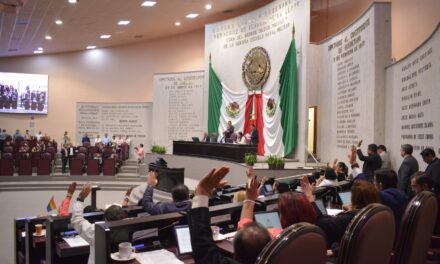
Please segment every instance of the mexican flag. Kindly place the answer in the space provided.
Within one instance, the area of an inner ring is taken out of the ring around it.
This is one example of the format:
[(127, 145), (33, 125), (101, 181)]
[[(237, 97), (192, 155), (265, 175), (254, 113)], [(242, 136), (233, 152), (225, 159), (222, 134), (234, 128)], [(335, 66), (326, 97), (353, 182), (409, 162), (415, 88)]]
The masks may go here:
[[(235, 128), (237, 134), (240, 130), (245, 134), (250, 132), (250, 124), (256, 124), (259, 136), (258, 155), (271, 154), (286, 156), (292, 154), (297, 145), (297, 137), (298, 133), (297, 128), (297, 89), (298, 85), (297, 78), (296, 48), (294, 39), (292, 40), (280, 70), (275, 74), (278, 74), (278, 79), (272, 85), (263, 87), (255, 90), (243, 92), (233, 92), (220, 80), (210, 62), (209, 69), (209, 91), (208, 114), (208, 133), (216, 132), (220, 139), (227, 126), (227, 122), (231, 121)], [(273, 68), (277, 68), (275, 64)]]

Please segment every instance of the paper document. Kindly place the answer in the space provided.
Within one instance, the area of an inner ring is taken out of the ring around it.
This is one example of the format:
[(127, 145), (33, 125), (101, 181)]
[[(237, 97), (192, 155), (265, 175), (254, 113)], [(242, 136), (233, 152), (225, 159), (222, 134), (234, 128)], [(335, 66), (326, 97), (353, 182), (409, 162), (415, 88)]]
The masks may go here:
[(182, 264), (183, 262), (178, 259), (177, 258), (173, 253), (167, 250), (163, 249), (159, 250), (151, 251), (148, 252), (136, 253), (136, 259), (142, 264), (155, 264), (159, 263), (164, 264)]
[(331, 209), (327, 208), (327, 214), (331, 216), (334, 216), (344, 211), (345, 210), (335, 209)]
[(68, 244), (70, 247), (74, 247), (89, 246), (89, 243), (82, 238), (83, 237), (78, 236), (74, 236), (74, 237), (63, 238)]

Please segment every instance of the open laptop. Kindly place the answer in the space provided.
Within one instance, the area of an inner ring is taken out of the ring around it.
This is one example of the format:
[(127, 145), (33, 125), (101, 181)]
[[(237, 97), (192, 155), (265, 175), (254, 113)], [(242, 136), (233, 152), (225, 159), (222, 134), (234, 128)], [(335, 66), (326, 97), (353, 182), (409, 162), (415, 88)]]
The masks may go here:
[(254, 215), (255, 221), (260, 224), (264, 226), (266, 228), (282, 228), (280, 221), (280, 219), (277, 211), (270, 211), (268, 212), (256, 212)]
[(351, 200), (351, 191), (346, 191), (342, 192), (339, 192), (338, 194), (343, 205), (350, 205), (352, 203)]
[(325, 205), (323, 199), (319, 199), (315, 200), (315, 203), (319, 209), (323, 216), (324, 215), (328, 215), (328, 213)]
[(174, 226), (174, 233), (177, 244), (177, 255), (180, 256), (185, 255), (192, 254), (192, 248), (190, 232), (189, 227), (188, 225), (180, 225), (178, 226)]
[(195, 142), (200, 142), (200, 139), (197, 137), (192, 137), (192, 141)]

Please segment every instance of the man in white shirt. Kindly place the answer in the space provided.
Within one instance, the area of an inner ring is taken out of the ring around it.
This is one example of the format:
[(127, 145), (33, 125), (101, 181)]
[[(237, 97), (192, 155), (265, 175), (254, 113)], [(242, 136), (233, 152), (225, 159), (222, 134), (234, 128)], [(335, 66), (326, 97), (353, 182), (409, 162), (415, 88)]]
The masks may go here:
[(127, 143), (130, 147), (131, 142), (131, 138), (130, 140), (129, 135), (126, 135), (126, 137), (124, 141), (126, 142), (124, 143)]
[(42, 139), (43, 135), (41, 131), (40, 130), (36, 136), (37, 141), (40, 141)]
[(102, 142), (102, 141), (99, 134), (95, 136), (97, 137), (94, 139), (94, 144), (95, 146), (100, 143)]
[(378, 148), (378, 154), (379, 154), (382, 161), (382, 165), (381, 168), (384, 169), (389, 169), (390, 167), (390, 160), (389, 155), (385, 146), (383, 145), (379, 145)]
[[(88, 264), (95, 264), (95, 236), (94, 238), (95, 230), (95, 225), (90, 223), (83, 217), (84, 201), (90, 192), (92, 187), (90, 183), (87, 183), (83, 188), (73, 206), (73, 210), (71, 219), (71, 223), (80, 236), (90, 244), (90, 251), (89, 255)], [(124, 219), (126, 217), (125, 213), (120, 206), (113, 205), (106, 209), (104, 213), (104, 217), (105, 221), (115, 221)]]
[(108, 145), (111, 141), (111, 140), (106, 132), (104, 136), (102, 139), (102, 143), (106, 146), (108, 146)]

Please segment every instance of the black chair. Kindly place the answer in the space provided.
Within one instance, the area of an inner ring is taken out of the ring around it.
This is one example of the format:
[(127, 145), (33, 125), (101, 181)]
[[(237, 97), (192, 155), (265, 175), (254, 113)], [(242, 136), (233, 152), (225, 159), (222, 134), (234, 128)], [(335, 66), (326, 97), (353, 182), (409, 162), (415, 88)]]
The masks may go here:
[(327, 244), (325, 235), (319, 227), (308, 223), (298, 223), (287, 228), (275, 238), (265, 246), (256, 261), (257, 264), (289, 264), (293, 263), (298, 264), (324, 264), (326, 261), (326, 254)]
[(402, 219), (394, 250), (393, 260), (392, 263), (399, 264), (425, 263), (427, 256), (429, 247), (437, 216), (438, 204), (436, 196), (432, 193), (427, 191), (423, 191), (412, 199), (407, 206)]
[(389, 263), (391, 256), (395, 232), (395, 224), (394, 215), (390, 208), (381, 204), (374, 203), (367, 206), (360, 211), (357, 214), (350, 223), (341, 241), (340, 250), (337, 262), (339, 264), (343, 264), (354, 263), (359, 264), (382, 263)]

